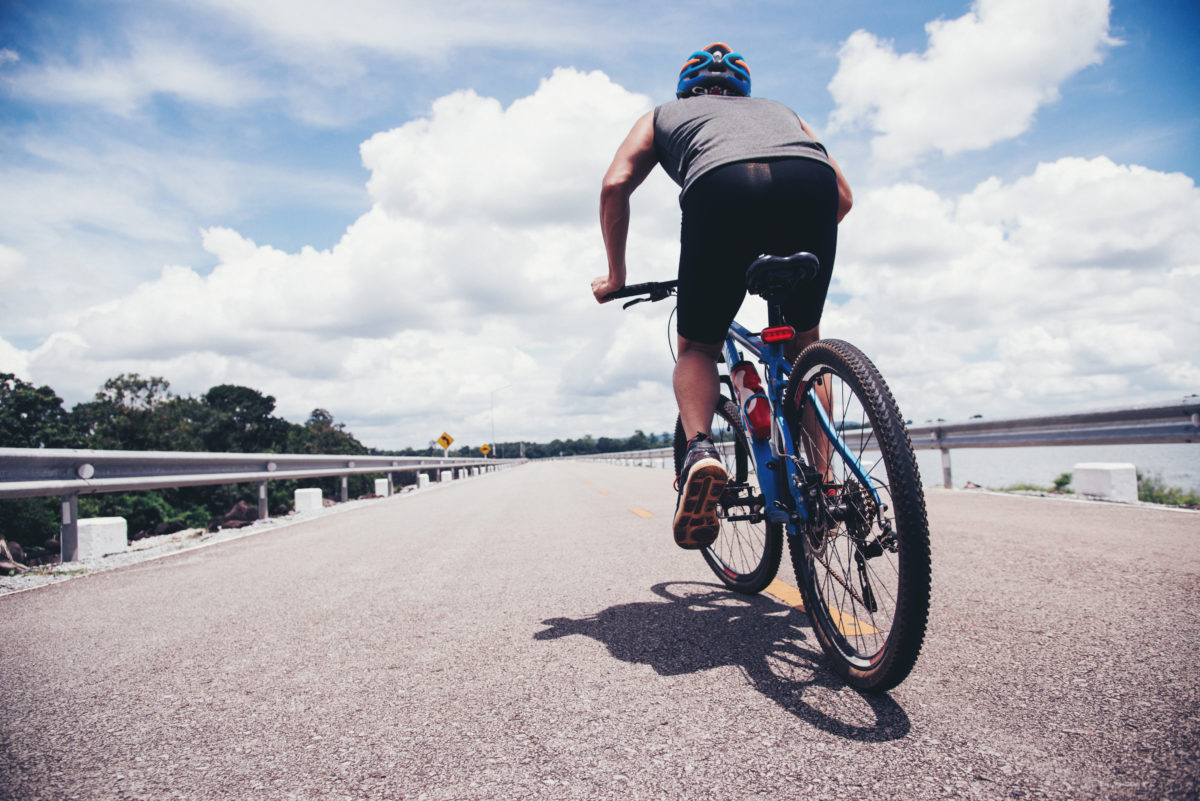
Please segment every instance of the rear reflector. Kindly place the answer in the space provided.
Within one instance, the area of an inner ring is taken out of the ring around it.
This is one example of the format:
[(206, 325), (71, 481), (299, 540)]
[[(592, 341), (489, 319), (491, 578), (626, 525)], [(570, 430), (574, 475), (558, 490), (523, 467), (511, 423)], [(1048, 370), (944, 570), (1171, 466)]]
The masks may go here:
[(783, 342), (790, 340), (795, 336), (796, 332), (793, 327), (784, 325), (765, 329), (761, 332), (761, 338), (764, 342), (771, 343)]

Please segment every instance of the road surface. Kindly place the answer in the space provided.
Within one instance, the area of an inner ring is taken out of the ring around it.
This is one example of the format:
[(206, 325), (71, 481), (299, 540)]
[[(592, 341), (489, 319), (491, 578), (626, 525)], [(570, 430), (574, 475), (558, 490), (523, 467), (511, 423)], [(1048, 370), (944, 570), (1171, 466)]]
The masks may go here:
[(746, 600), (721, 590), (698, 555), (674, 548), (668, 526), (674, 503), (667, 471), (578, 462), (535, 464), (393, 499), (195, 551), (0, 598), (0, 799), (663, 799), (1196, 798), (1200, 783), (1200, 514), (1060, 500), (929, 490), (935, 576), (930, 630), (914, 675), (890, 694), (873, 698), (848, 689), (827, 670), (804, 613), (766, 596)]

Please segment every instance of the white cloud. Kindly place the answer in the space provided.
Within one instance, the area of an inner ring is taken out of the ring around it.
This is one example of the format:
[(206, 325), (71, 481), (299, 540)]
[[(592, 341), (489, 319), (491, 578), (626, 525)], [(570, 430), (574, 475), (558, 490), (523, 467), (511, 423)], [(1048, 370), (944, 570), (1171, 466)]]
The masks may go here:
[(1054, 409), (1121, 405), (1196, 390), (1194, 342), (1200, 339), (1195, 309), (1200, 306), (1200, 244), (1193, 221), (1200, 218), (1200, 192), (1189, 177), (1109, 162), (1068, 158), (1038, 166), (1034, 173), (1008, 184), (992, 178), (959, 198), (943, 198), (927, 189), (903, 184), (863, 194), (843, 228), (835, 287), (853, 296), (844, 305), (827, 310), (823, 333), (859, 341), (877, 360), (915, 416), (1008, 415)]
[(5, 289), (0, 295), (0, 313), (11, 330), (44, 335), (63, 326), (87, 305), (119, 297), (157, 274), (162, 264), (193, 258), (196, 253), (196, 231), (205, 220), (237, 218), (283, 197), (311, 197), (340, 210), (361, 210), (368, 199), (363, 190), (317, 172), (296, 174), (279, 168), (243, 163), (199, 152), (163, 151), (108, 139), (81, 144), (62, 137), (29, 137), (18, 141), (23, 160), (0, 165), (0, 242), (22, 254), (30, 269), (12, 270), (0, 254), (0, 273)]
[[(596, 223), (599, 182), (609, 157), (649, 100), (614, 85), (605, 76), (558, 69), (534, 94), (503, 109), (492, 99), (461, 92), (435, 103), (429, 117), (374, 136), (362, 148), (375, 206), (352, 224), (334, 248), (290, 253), (251, 241), (231, 228), (213, 227), (203, 231), (203, 246), (219, 263), (206, 276), (189, 267), (170, 266), (123, 297), (85, 309), (67, 334), (53, 337), (29, 356), (34, 370), (56, 377), (65, 396), (79, 398), (112, 374), (131, 371), (167, 376), (178, 391), (200, 392), (217, 382), (248, 383), (280, 398), (281, 411), (302, 419), (315, 406), (326, 406), (374, 444), (423, 444), (435, 419), (472, 420), (476, 437), (482, 433), (481, 410), (490, 406), (489, 390), (512, 383), (496, 402), (503, 412), (525, 405), (556, 418), (555, 400), (578, 390), (561, 376), (561, 365), (574, 354), (618, 335), (622, 316), (611, 306), (600, 310), (589, 297), (588, 283), (605, 265)], [(654, 182), (641, 200), (673, 207), (674, 190)], [(635, 238), (672, 240), (676, 226), (648, 233), (651, 213), (635, 227)], [(664, 352), (657, 387), (641, 389), (669, 402), (669, 363)], [(615, 413), (599, 404), (577, 424), (602, 424)], [(519, 417), (529, 436), (554, 422)], [(630, 364), (639, 379), (646, 377), (643, 358)], [(615, 381), (630, 378), (615, 367), (607, 371)], [(662, 246), (647, 246), (652, 259), (661, 258)]]
[(0, 372), (11, 373), (24, 380), (28, 380), (29, 374), (28, 368), (29, 354), (0, 338)]
[(968, 14), (953, 20), (938, 19), (927, 24), (928, 45), (924, 53), (896, 53), (891, 43), (863, 30), (854, 32), (839, 51), (840, 66), (828, 87), (838, 105), (831, 118), (835, 128), (865, 128), (877, 133), (872, 142), (873, 155), (885, 166), (904, 166), (935, 150), (947, 155), (985, 148), (1028, 131), (1038, 107), (1057, 101), (1061, 84), (1079, 71), (1102, 60), (1105, 49), (1119, 43), (1109, 36), (1109, 0), (975, 0)]
[(1088, 160), (1067, 157), (1051, 164), (1040, 164), (1034, 173), (1007, 187), (995, 179), (985, 182), (963, 201), (965, 213), (998, 228), (1038, 262), (1120, 267), (1146, 263), (1157, 265), (1178, 264), (1200, 253), (1200, 233), (1194, 223), (1200, 216), (1193, 179), (1180, 173), (1166, 174), (1135, 165), (1118, 165), (1104, 157)]
[(27, 263), (27, 259), (20, 251), (0, 243), (0, 282), (5, 284), (17, 277)]
[(267, 97), (269, 91), (252, 75), (234, 65), (221, 63), (175, 39), (169, 40), (146, 37), (135, 39), (128, 55), (117, 56), (89, 53), (75, 63), (60, 60), (28, 67), (10, 79), (14, 90), (19, 95), (44, 103), (96, 105), (113, 114), (130, 115), (155, 96), (168, 95), (187, 102), (219, 107), (243, 106)]
[[(362, 146), (363, 162), (373, 173), (368, 185), (374, 199), (389, 214), (428, 219), (451, 218), (481, 218), (510, 224), (576, 221), (596, 213), (595, 176), (602, 174), (612, 156), (614, 135), (648, 108), (646, 98), (629, 94), (599, 73), (584, 74), (560, 68), (529, 97), (518, 100), (505, 109), (494, 99), (481, 98), (471, 91), (457, 92), (435, 102), (431, 117), (374, 136)], [(603, 109), (605, 125), (595, 125), (598, 107)]]
[(579, 12), (568, 4), (548, 4), (530, 0), (518, 0), (500, 5), (482, 0), (459, 0), (434, 4), (404, 0), (346, 0), (335, 5), (315, 0), (261, 0), (252, 4), (234, 0), (202, 0), (201, 4), (220, 11), (297, 52), (318, 55), (329, 51), (355, 49), (406, 54), (416, 58), (437, 58), (453, 47), (474, 46), (521, 48), (536, 45), (565, 48), (588, 41), (597, 20), (590, 16), (591, 26), (582, 25)]
[[(673, 424), (666, 304), (598, 308), (587, 291), (590, 279), (605, 269), (596, 210), (602, 169), (632, 123), (651, 103), (595, 73), (558, 70), (530, 96), (506, 106), (473, 93), (454, 93), (433, 104), (427, 117), (376, 135), (362, 146), (373, 204), (332, 248), (287, 252), (220, 225), (203, 230), (202, 245), (218, 264), (210, 273), (172, 265), (111, 300), (72, 307), (75, 319), (29, 352), (0, 347), (0, 363), (18, 363), (71, 402), (89, 397), (104, 380), (123, 371), (166, 376), (178, 392), (199, 393), (218, 383), (246, 384), (278, 398), (283, 416), (302, 421), (314, 407), (328, 408), (366, 443), (379, 447), (421, 445), (445, 429), (468, 445), (489, 439), (494, 415), (498, 439), (511, 440), (669, 430)], [(850, 299), (828, 306), (822, 333), (853, 340), (877, 360), (909, 416), (991, 416), (1120, 404), (1196, 390), (1200, 259), (1193, 222), (1200, 217), (1200, 195), (1190, 178), (1104, 160), (1061, 159), (1009, 183), (992, 179), (957, 197), (911, 183), (863, 191), (843, 228), (834, 291)], [(677, 254), (678, 212), (674, 186), (657, 171), (634, 197), (631, 281), (669, 277)]]

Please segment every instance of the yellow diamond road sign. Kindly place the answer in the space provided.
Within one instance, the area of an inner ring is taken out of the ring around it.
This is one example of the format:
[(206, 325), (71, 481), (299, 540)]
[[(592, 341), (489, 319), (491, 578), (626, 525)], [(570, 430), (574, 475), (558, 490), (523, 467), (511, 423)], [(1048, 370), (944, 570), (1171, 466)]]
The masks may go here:
[(444, 432), (438, 439), (437, 441), (440, 446), (444, 448), (449, 448), (454, 440), (449, 434)]
[(491, 450), (490, 446), (486, 444), (480, 446), (479, 450), (480, 450), (482, 454), (486, 456)]

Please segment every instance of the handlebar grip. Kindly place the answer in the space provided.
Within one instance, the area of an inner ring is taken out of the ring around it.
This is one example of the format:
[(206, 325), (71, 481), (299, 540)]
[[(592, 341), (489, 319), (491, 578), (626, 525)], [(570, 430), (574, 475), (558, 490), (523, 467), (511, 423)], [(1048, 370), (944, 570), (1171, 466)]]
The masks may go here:
[(663, 282), (648, 282), (629, 285), (608, 294), (605, 298), (611, 300), (642, 295), (655, 296), (665, 292), (669, 293), (677, 284), (677, 279)]

